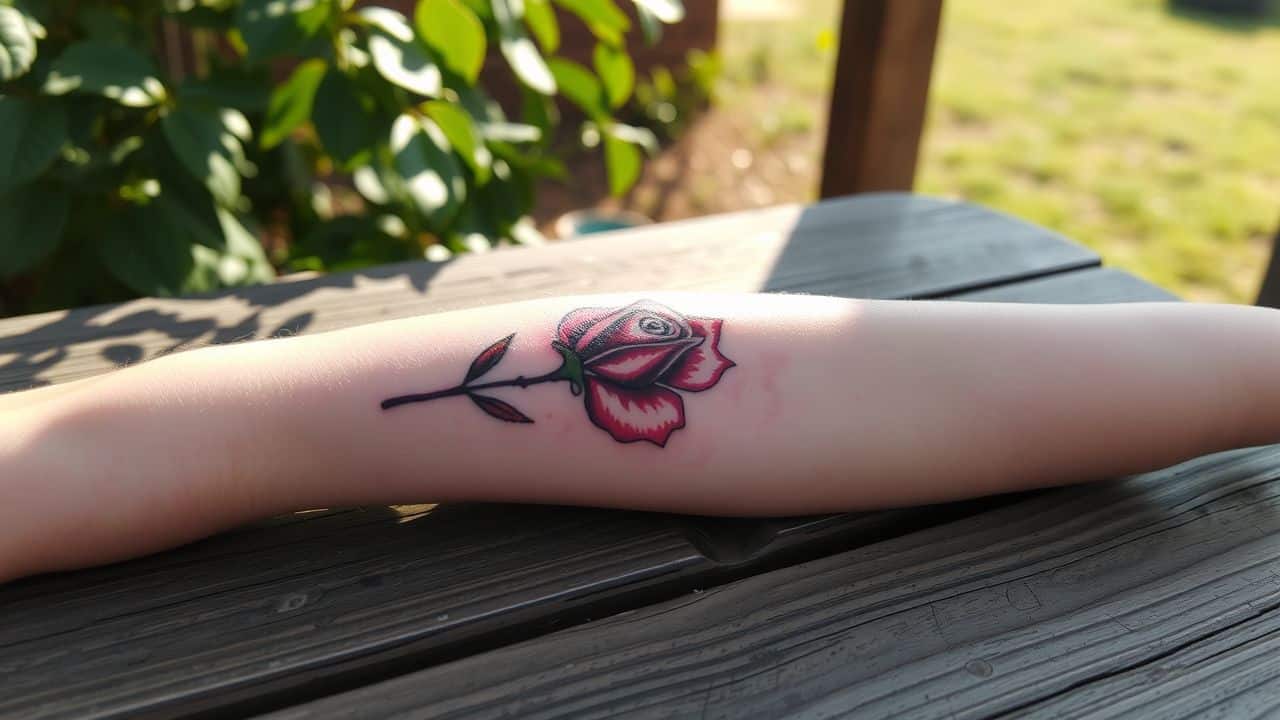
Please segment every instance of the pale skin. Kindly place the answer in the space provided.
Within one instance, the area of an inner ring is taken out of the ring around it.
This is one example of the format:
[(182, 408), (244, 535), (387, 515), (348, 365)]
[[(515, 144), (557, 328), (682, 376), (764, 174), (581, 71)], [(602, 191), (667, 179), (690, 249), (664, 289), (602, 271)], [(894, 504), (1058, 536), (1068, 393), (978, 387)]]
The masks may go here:
[[(1280, 313), (1259, 308), (1163, 304), (1067, 306), (871, 301), (802, 296), (645, 294), (628, 296), (557, 298), (392, 321), (321, 334), (181, 352), (84, 381), (0, 396), (0, 579), (98, 564), (164, 549), (256, 518), (301, 509), (350, 505), (467, 501), (556, 503), (726, 515), (782, 515), (903, 506), (1105, 478), (1153, 469), (1208, 452), (1280, 440)], [(520, 409), (533, 424), (496, 420), (459, 395), (383, 410), (384, 398), (454, 387), (480, 351), (497, 339), (516, 333), (492, 379), (543, 376), (562, 361), (551, 345), (559, 320), (575, 307), (621, 307), (643, 296), (687, 315), (723, 320), (719, 349), (734, 363), (712, 388), (682, 394), (686, 421), (662, 448), (650, 442), (620, 443), (588, 419), (583, 400), (562, 381), (486, 392)]]

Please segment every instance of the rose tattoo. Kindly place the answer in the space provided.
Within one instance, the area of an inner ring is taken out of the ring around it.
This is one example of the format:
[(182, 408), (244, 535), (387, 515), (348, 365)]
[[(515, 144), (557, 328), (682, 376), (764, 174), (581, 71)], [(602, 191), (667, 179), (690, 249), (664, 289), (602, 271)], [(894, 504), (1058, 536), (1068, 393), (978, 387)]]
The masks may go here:
[(380, 403), (384, 411), (405, 404), (466, 394), (483, 412), (506, 422), (533, 423), (532, 419), (506, 402), (479, 392), (498, 387), (523, 387), (548, 382), (567, 382), (573, 396), (585, 395), (587, 417), (617, 441), (627, 443), (646, 441), (663, 447), (673, 432), (685, 426), (684, 402), (679, 392), (700, 392), (713, 387), (734, 364), (719, 351), (722, 319), (686, 317), (654, 301), (642, 300), (622, 308), (578, 308), (562, 317), (551, 345), (563, 357), (559, 368), (542, 376), (479, 383), (474, 383), (500, 363), (514, 337), (514, 333), (490, 345), (473, 360), (461, 385), (438, 391), (390, 398)]

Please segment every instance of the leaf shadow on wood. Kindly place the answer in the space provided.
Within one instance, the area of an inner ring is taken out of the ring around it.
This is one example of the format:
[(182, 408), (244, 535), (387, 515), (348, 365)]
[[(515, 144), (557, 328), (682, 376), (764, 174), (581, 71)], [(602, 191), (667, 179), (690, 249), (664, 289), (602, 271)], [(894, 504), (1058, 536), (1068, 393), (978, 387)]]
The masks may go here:
[[(93, 352), (119, 366), (194, 347), (300, 334), (314, 324), (315, 312), (280, 309), (299, 298), (328, 290), (353, 288), (362, 283), (400, 282), (423, 294), (443, 263), (403, 263), (209, 294), (181, 298), (143, 299), (120, 305), (94, 306), (13, 319), (19, 326), (0, 338), (0, 391), (28, 389), (78, 377), (67, 366), (79, 352)], [(141, 335), (166, 337), (158, 350), (137, 340)]]

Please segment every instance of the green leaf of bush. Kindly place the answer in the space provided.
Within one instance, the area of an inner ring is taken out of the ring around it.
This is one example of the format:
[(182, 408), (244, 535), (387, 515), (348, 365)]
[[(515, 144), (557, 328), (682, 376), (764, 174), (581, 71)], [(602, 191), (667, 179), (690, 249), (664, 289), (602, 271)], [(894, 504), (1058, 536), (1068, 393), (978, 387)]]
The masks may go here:
[(560, 42), (560, 35), (558, 22), (549, 0), (525, 0), (524, 5), (525, 14), (523, 18), (545, 53), (553, 53), (558, 50)]
[(606, 133), (618, 139), (638, 146), (650, 154), (656, 154), (659, 149), (657, 138), (653, 132), (647, 128), (628, 125), (620, 123), (611, 123), (605, 129)]
[(663, 24), (656, 16), (643, 5), (636, 4), (637, 15), (645, 41), (648, 45), (653, 45), (661, 40), (663, 32)]
[(66, 191), (49, 189), (29, 184), (13, 192), (0, 195), (0, 277), (8, 278), (28, 270), (47, 257), (59, 244), (69, 212), (69, 197)]
[(642, 9), (650, 13), (663, 23), (672, 24), (680, 22), (684, 19), (685, 9), (681, 0), (633, 0), (638, 9)]
[(591, 118), (599, 120), (607, 119), (610, 115), (608, 102), (603, 88), (599, 80), (588, 70), (580, 64), (561, 57), (553, 57), (547, 63), (561, 93)]
[(235, 24), (247, 49), (247, 59), (252, 62), (296, 51), (302, 43), (315, 34), (326, 22), (335, 3), (325, 0), (243, 0), (236, 12)]
[(360, 10), (361, 17), (377, 28), (369, 35), (368, 47), (375, 68), (381, 76), (391, 83), (417, 94), (429, 97), (438, 97), (442, 88), (442, 73), (428, 50), (419, 43), (406, 19), (399, 13), (385, 8), (371, 7)]
[(440, 57), (448, 68), (462, 77), (470, 84), (474, 84), (484, 61), (487, 45), (484, 27), (474, 12), (458, 0), (420, 0), (415, 11), (415, 21), (419, 34)]
[(625, 14), (620, 11), (612, 0), (556, 0), (557, 4), (576, 15), (584, 22), (598, 39), (614, 45), (621, 45), (625, 34), (630, 27), (630, 22)]
[(317, 91), (312, 112), (312, 121), (321, 142), (325, 149), (343, 170), (369, 162), (376, 139), (376, 129), (367, 98), (358, 92), (354, 82), (338, 69), (330, 69), (326, 74)]
[(472, 170), (478, 184), (482, 185), (489, 181), (491, 168), (492, 156), (483, 143), (468, 113), (455, 104), (443, 101), (430, 101), (423, 104), (423, 110), (440, 128), (456, 152)]
[(221, 286), (237, 286), (270, 282), (275, 276), (275, 272), (260, 242), (230, 211), (219, 209), (217, 215), (221, 232), (225, 240), (224, 244), (225, 250), (221, 253), (217, 270), (218, 279)]
[(267, 107), (270, 96), (270, 89), (265, 80), (247, 73), (221, 69), (202, 79), (192, 76), (185, 79), (177, 89), (178, 101), (183, 104), (202, 103), (212, 107), (231, 107), (246, 113), (254, 114), (264, 111)]
[(36, 57), (37, 51), (37, 43), (27, 19), (20, 10), (7, 6), (0, 6), (0, 81), (8, 81), (24, 75), (30, 68)]
[(51, 95), (61, 95), (71, 92), (86, 92), (104, 96), (130, 107), (148, 107), (162, 102), (168, 96), (165, 88), (158, 78), (156, 67), (149, 58), (129, 46), (98, 41), (83, 41), (70, 46), (53, 62), (43, 87), (44, 92)]
[(35, 178), (51, 164), (68, 138), (66, 110), (61, 105), (0, 95), (0, 194)]
[(635, 145), (615, 137), (611, 134), (604, 134), (604, 150), (607, 174), (610, 191), (614, 196), (621, 196), (634, 185), (639, 176), (642, 162), (641, 154)]
[(528, 87), (544, 95), (553, 95), (556, 91), (555, 81), (536, 46), (524, 33), (523, 26), (507, 0), (492, 0), (492, 9), (499, 29), (500, 39), (500, 50), (517, 77)]
[(239, 198), (241, 183), (237, 165), (244, 161), (241, 139), (237, 135), (243, 116), (231, 110), (222, 111), (197, 106), (175, 108), (161, 119), (163, 133), (182, 165), (207, 188), (220, 205), (231, 208)]
[(300, 64), (287, 81), (273, 91), (268, 102), (267, 114), (260, 140), (261, 147), (268, 149), (280, 143), (295, 129), (310, 118), (316, 93), (325, 75), (326, 63), (320, 59), (312, 59)]
[(145, 205), (133, 205), (111, 214), (112, 222), (102, 229), (95, 247), (100, 260), (116, 279), (134, 291), (144, 295), (169, 296), (217, 288), (217, 263), (220, 253), (206, 245), (194, 243), (192, 237), (214, 233), (221, 234), (223, 229), (192, 224), (198, 222), (196, 216), (186, 213), (163, 189), (160, 195)]
[(466, 195), (466, 185), (446, 137), (431, 119), (420, 119), (408, 114), (401, 114), (393, 124), (390, 143), (396, 171), (403, 178), (406, 192), (419, 213), (438, 230), (443, 228), (456, 214)]
[(625, 51), (603, 43), (597, 43), (593, 55), (594, 66), (601, 80), (610, 105), (615, 108), (621, 107), (630, 96), (634, 86), (635, 75), (632, 61)]

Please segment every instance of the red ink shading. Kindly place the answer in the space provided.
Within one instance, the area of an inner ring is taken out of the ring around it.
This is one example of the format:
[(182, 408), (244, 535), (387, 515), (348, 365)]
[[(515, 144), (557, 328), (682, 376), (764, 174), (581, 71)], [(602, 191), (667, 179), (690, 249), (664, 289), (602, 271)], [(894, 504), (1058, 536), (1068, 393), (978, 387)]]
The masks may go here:
[(506, 352), (515, 335), (511, 334), (488, 347), (477, 356), (469, 368), (463, 383), (469, 383), (483, 375), (499, 363)]
[(382, 401), (382, 408), (466, 394), (486, 413), (508, 422), (530, 423), (534, 422), (508, 403), (486, 396), (476, 395), (474, 391), (499, 387), (526, 387), (538, 383), (566, 381), (574, 395), (584, 394), (588, 419), (622, 443), (645, 441), (664, 447), (673, 432), (686, 426), (683, 398), (677, 391), (699, 393), (716, 385), (733, 364), (720, 350), (723, 319), (686, 317), (656, 302), (642, 300), (622, 308), (578, 308), (565, 315), (558, 325), (552, 347), (563, 356), (560, 368), (541, 376), (470, 385), (502, 360), (515, 334), (491, 344), (473, 361), (462, 384), (446, 390), (402, 396)]

